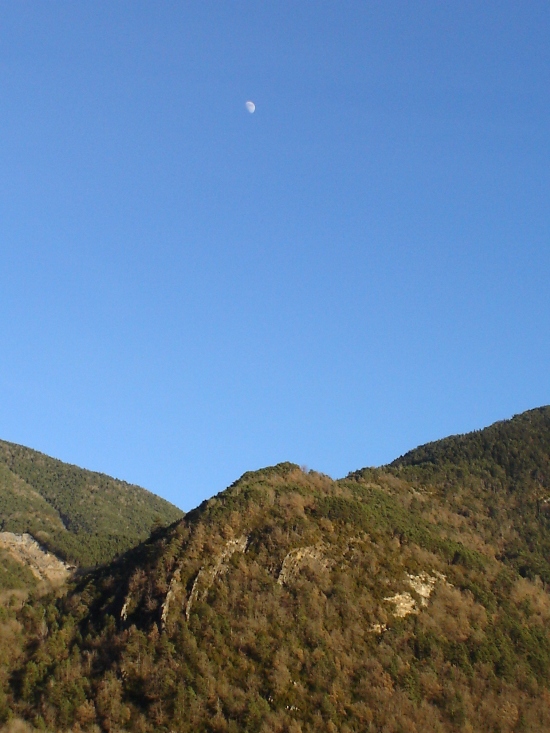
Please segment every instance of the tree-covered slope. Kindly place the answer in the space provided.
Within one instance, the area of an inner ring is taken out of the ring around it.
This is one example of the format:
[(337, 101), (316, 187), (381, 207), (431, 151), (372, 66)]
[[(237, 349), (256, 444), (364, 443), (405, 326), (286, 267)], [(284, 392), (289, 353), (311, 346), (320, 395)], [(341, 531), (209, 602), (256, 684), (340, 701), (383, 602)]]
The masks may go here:
[(423, 493), (427, 492), (436, 497), (447, 512), (452, 512), (456, 533), (472, 533), (493, 548), (498, 558), (511, 565), (523, 575), (532, 579), (539, 577), (550, 585), (550, 407), (542, 407), (516, 416), (510, 420), (498, 422), (488, 428), (465, 435), (451, 437), (419, 447), (396, 460), (389, 468), (392, 474)]
[[(36, 579), (29, 567), (25, 564), (18, 562), (5, 550), (0, 548), (0, 599), (2, 591), (11, 590), (21, 590), (34, 588), (37, 583)], [(0, 600), (0, 607), (3, 602)]]
[[(288, 463), (250, 473), (168, 529), (161, 530), (114, 562), (82, 578), (65, 597), (40, 605), (28, 603), (22, 615), (28, 645), (26, 659), (19, 660), (5, 694), (5, 709), (51, 731), (146, 731), (311, 732), (485, 731), (507, 733), (550, 731), (550, 599), (544, 578), (503, 551), (513, 539), (519, 553), (533, 561), (544, 554), (529, 542), (546, 541), (548, 530), (539, 491), (548, 460), (548, 411), (542, 409), (469, 436), (442, 441), (380, 469), (364, 469), (338, 482)], [(519, 492), (531, 508), (514, 524)], [(515, 468), (506, 456), (509, 444), (515, 453)], [(501, 519), (499, 535), (494, 513)]]
[(25, 447), (0, 440), (0, 530), (6, 532), (29, 533), (51, 552), (72, 563), (87, 567), (106, 562), (146, 538), (155, 522), (167, 525), (182, 517), (183, 513), (171, 504), (140, 487), (67, 464)]
[(466, 467), (467, 471), (484, 477), (494, 485), (499, 479), (502, 487), (509, 487), (518, 482), (531, 481), (550, 490), (550, 405), (528, 411), (516, 416), (509, 420), (500, 421), (484, 429), (463, 435), (453, 436), (418, 447), (393, 462), (392, 466), (429, 468), (441, 471), (450, 466)]

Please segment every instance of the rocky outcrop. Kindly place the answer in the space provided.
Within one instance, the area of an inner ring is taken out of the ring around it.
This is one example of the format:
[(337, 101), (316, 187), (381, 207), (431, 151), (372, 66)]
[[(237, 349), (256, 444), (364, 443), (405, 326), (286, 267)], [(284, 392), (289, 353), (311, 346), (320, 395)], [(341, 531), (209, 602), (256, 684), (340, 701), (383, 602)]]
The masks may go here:
[[(214, 564), (200, 569), (193, 584), (186, 606), (185, 614), (188, 621), (189, 621), (191, 609), (195, 601), (204, 598), (217, 577), (225, 568), (230, 558), (237, 552), (245, 553), (248, 543), (248, 537), (244, 535), (238, 538), (228, 541), (224, 549), (216, 559)], [(164, 623), (167, 616), (170, 601), (174, 594), (176, 588), (171, 584), (163, 606), (162, 613)], [(176, 577), (177, 570), (173, 577), (173, 582)]]
[(399, 618), (403, 618), (410, 614), (418, 613), (418, 608), (416, 602), (410, 593), (405, 591), (405, 592), (388, 597), (383, 600), (394, 604), (394, 609), (393, 614)]
[(58, 585), (64, 582), (70, 575), (72, 568), (57, 557), (43, 548), (32, 536), (26, 533), (22, 534), (16, 534), (9, 532), (0, 532), (0, 547), (8, 552), (13, 559), (22, 564), (28, 566), (35, 577), (40, 581), (46, 581), (54, 585)]
[(407, 573), (407, 583), (411, 588), (420, 598), (419, 605), (410, 592), (407, 591), (387, 597), (383, 600), (394, 604), (394, 616), (403, 618), (408, 615), (418, 613), (421, 607), (426, 607), (437, 582), (447, 582), (445, 575), (433, 570), (433, 575), (423, 572), (416, 576)]
[(182, 568), (178, 567), (172, 577), (166, 597), (161, 609), (161, 625), (162, 629), (165, 629), (169, 608), (172, 601), (180, 585), (181, 569)]
[(317, 546), (310, 546), (312, 547), (297, 548), (289, 552), (284, 559), (277, 581), (281, 585), (285, 585), (295, 577), (302, 567), (312, 562), (317, 562), (326, 567), (326, 561), (321, 547)]

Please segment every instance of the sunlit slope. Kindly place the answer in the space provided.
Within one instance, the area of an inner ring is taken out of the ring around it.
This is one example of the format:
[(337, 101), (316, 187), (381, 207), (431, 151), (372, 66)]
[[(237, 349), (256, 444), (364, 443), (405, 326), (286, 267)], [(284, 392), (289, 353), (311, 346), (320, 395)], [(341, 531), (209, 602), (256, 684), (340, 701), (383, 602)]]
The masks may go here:
[(183, 513), (171, 504), (140, 487), (67, 464), (25, 447), (0, 440), (0, 527), (3, 532), (29, 533), (48, 549), (67, 561), (86, 567), (106, 562), (146, 538), (155, 522), (167, 525), (182, 517)]
[(488, 428), (465, 435), (451, 437), (419, 447), (393, 462), (389, 470), (398, 478), (415, 487), (421, 496), (429, 495), (439, 501), (452, 516), (456, 534), (465, 536), (473, 534), (492, 547), (497, 557), (517, 569), (522, 575), (534, 579), (538, 576), (544, 582), (550, 584), (550, 407), (542, 407), (517, 415), (512, 420), (498, 422)]
[(495, 486), (512, 487), (519, 482), (530, 481), (532, 486), (538, 484), (547, 486), (550, 473), (550, 405), (531, 410), (515, 416), (511, 419), (497, 422), (487, 428), (463, 435), (453, 436), (418, 447), (393, 462), (392, 466), (407, 467), (430, 468), (436, 474), (447, 466), (465, 467), (468, 473), (482, 476)]
[[(518, 555), (534, 562), (541, 555), (531, 540), (548, 541), (548, 529), (538, 486), (544, 489), (548, 427), (546, 408), (473, 435), (492, 446), (490, 453), (446, 452), (454, 438), (431, 445), (431, 455), (445, 455), (440, 464), (402, 459), (391, 466), (359, 471), (338, 482), (288, 463), (249, 473), (168, 529), (163, 529), (113, 563), (82, 579), (65, 597), (44, 607), (27, 607), (25, 621), (31, 648), (38, 648), (11, 678), (19, 681), (6, 693), (13, 712), (50, 729), (169, 731), (283, 732), (428, 731), (527, 731), (538, 733), (550, 730), (550, 598), (542, 575), (502, 551), (513, 539)], [(506, 458), (510, 437), (506, 425), (514, 434), (521, 474)], [(532, 509), (513, 525), (518, 490)], [(496, 530), (494, 511), (500, 511), (501, 531)]]

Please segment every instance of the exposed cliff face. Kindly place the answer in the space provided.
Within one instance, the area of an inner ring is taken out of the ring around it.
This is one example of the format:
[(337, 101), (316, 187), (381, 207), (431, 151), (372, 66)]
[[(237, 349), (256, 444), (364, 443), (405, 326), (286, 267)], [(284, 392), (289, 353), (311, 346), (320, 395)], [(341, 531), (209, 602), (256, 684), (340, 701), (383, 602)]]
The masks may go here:
[[(233, 539), (228, 541), (223, 549), (208, 566), (201, 567), (194, 581), (186, 604), (185, 613), (187, 620), (189, 620), (193, 603), (198, 600), (206, 598), (209, 590), (220, 574), (227, 569), (227, 564), (233, 555), (237, 552), (244, 553), (248, 543), (248, 537), (244, 535), (237, 539)], [(169, 600), (177, 587), (172, 581), (162, 609), (162, 614), (163, 620), (167, 617)], [(181, 573), (181, 569), (176, 570), (175, 580), (179, 583), (179, 578)]]
[(288, 585), (298, 574), (305, 566), (314, 566), (318, 564), (325, 568), (328, 566), (328, 561), (323, 552), (322, 546), (319, 547), (306, 547), (296, 548), (290, 551), (284, 558), (277, 580), (278, 584), (283, 585)]
[(46, 581), (55, 586), (60, 585), (67, 580), (73, 568), (62, 561), (53, 554), (46, 550), (29, 534), (17, 534), (9, 532), (0, 532), (0, 548), (5, 549), (14, 560), (29, 568), (35, 578), (39, 581)]
[(393, 612), (396, 617), (404, 618), (410, 614), (414, 614), (419, 613), (422, 608), (427, 606), (430, 598), (435, 589), (438, 582), (448, 584), (446, 580), (446, 576), (437, 571), (433, 571), (433, 576), (424, 571), (417, 575), (407, 573), (405, 582), (415, 593), (418, 597), (418, 601), (414, 598), (408, 590), (383, 599), (393, 605)]

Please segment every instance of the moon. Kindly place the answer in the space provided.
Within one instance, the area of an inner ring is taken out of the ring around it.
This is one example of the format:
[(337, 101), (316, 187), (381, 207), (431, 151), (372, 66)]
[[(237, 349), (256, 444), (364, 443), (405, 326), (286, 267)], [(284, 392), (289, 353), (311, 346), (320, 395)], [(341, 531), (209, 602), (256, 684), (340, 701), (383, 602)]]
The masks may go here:
[(256, 108), (255, 104), (251, 101), (249, 100), (250, 101), (246, 101), (245, 106), (247, 110), (250, 114), (253, 114), (254, 113)]

